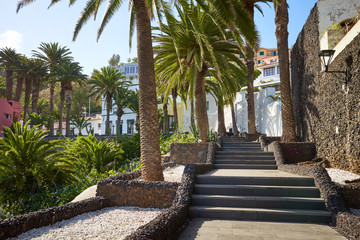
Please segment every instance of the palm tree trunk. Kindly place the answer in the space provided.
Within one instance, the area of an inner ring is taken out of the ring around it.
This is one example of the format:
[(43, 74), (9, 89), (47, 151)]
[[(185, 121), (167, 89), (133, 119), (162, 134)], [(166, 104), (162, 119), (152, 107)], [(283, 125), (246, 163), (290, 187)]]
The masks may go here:
[(174, 121), (175, 127), (174, 125), (175, 131), (178, 127), (178, 120), (177, 105), (177, 100), (176, 102), (177, 94), (177, 89), (175, 89), (177, 88), (173, 89), (172, 93), (173, 103), (173, 107)]
[[(65, 98), (66, 112), (66, 136), (69, 136), (70, 134), (70, 121), (71, 115), (70, 117), (71, 112), (72, 98), (72, 87), (71, 82), (68, 87), (67, 85), (67, 89), (64, 90), (65, 94)], [(81, 134), (81, 130), (80, 128), (80, 132)]]
[(30, 77), (26, 77), (25, 82), (25, 93), (24, 108), (24, 112), (23, 123), (25, 124), (27, 121), (27, 114), (30, 98), (31, 92), (32, 78)]
[(62, 82), (61, 85), (60, 97), (59, 114), (59, 121), (58, 134), (59, 132), (61, 136), (62, 134), (62, 130), (63, 114), (63, 110), (65, 99), (65, 92), (64, 87)]
[(106, 135), (110, 135), (111, 131), (110, 126), (110, 113), (112, 106), (112, 96), (108, 94), (106, 97), (107, 113), (106, 124), (106, 128), (105, 133)]
[(191, 106), (190, 113), (190, 120), (191, 126), (195, 126), (195, 115), (194, 111), (195, 113), (194, 108), (194, 100), (193, 97), (190, 101), (190, 108)]
[(158, 119), (156, 95), (156, 89), (153, 54), (151, 30), (150, 18), (146, 0), (135, 0), (133, 1), (136, 17), (137, 41), (137, 48), (139, 71), (139, 96), (140, 127), (141, 145), (142, 177), (144, 181), (163, 181), (164, 179), (161, 164), (160, 142), (160, 138), (158, 124)]
[(37, 106), (39, 98), (40, 88), (40, 83), (41, 79), (39, 78), (37, 78), (33, 80), (32, 89), (32, 113), (36, 113), (37, 111)]
[(223, 106), (222, 107), (219, 103), (217, 106), (218, 106), (218, 134), (220, 135), (224, 135), (222, 134), (226, 133), (225, 121), (224, 117), (224, 113)]
[[(251, 134), (255, 134), (256, 132), (255, 117), (254, 96), (253, 82), (254, 80), (254, 53), (250, 43), (246, 40), (246, 63), (248, 75), (247, 74), (248, 83), (247, 88), (248, 96), (247, 100), (248, 104), (248, 133)], [(250, 1), (246, 1), (245, 8), (249, 14), (250, 18), (254, 21), (254, 2)]]
[(116, 132), (116, 135), (119, 136), (120, 136), (121, 130), (120, 128), (121, 124), (120, 125), (122, 115), (124, 114), (123, 108), (122, 107), (118, 105), (117, 114)]
[(236, 137), (237, 135), (238, 137), (239, 133), (236, 122), (236, 117), (235, 112), (234, 103), (230, 103), (231, 112), (232, 118), (233, 132)]
[(20, 100), (23, 88), (24, 78), (22, 77), (18, 77), (17, 79), (16, 88), (15, 92), (14, 101), (18, 101)]
[(12, 77), (13, 73), (13, 71), (11, 70), (6, 70), (6, 92), (7, 100), (9, 101), (13, 99), (12, 95), (13, 81)]
[(281, 142), (293, 142), (297, 141), (295, 129), (294, 117), (292, 105), (291, 92), (290, 84), (289, 63), (288, 35), (287, 27), (288, 23), (288, 16), (287, 1), (283, 0), (280, 5), (275, 2), (275, 16), (276, 32), (278, 52), (279, 56), (280, 78), (281, 97), (282, 111), (282, 135)]
[(168, 105), (167, 103), (163, 105), (164, 118), (164, 122), (163, 129), (164, 134), (168, 134), (169, 132), (169, 120), (168, 109)]
[(208, 142), (208, 134), (209, 128), (207, 112), (206, 96), (205, 87), (205, 77), (207, 70), (207, 68), (204, 64), (202, 71), (197, 73), (196, 85), (195, 90), (195, 108), (197, 120), (197, 126), (199, 130), (200, 139), (204, 142)]
[(50, 136), (54, 136), (54, 124), (53, 124), (54, 122), (52, 116), (54, 109), (54, 97), (55, 87), (55, 83), (53, 82), (51, 83), (50, 84), (50, 109), (49, 109), (50, 111), (49, 122)]

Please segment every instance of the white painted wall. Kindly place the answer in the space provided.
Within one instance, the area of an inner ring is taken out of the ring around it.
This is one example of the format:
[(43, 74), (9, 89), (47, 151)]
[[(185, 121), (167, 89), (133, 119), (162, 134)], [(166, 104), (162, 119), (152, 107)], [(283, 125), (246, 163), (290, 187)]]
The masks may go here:
[(356, 10), (360, 8), (360, 0), (318, 0), (317, 4), (319, 15), (319, 35), (321, 39), (323, 30), (329, 28), (331, 25), (331, 23), (337, 23), (349, 18), (356, 16)]
[[(275, 96), (275, 87), (268, 87), (258, 92), (254, 93), (256, 124), (257, 131), (263, 134), (267, 134), (269, 136), (281, 136), (282, 131), (281, 118), (281, 106), (280, 102), (275, 102), (267, 96), (271, 95)], [(235, 103), (235, 110), (237, 126), (240, 132), (247, 132), (248, 130), (247, 103), (245, 91), (237, 92)], [(209, 120), (209, 128), (213, 131), (217, 131), (217, 126), (218, 122), (217, 117), (217, 107), (214, 98), (209, 94), (207, 94), (207, 100), (209, 104), (208, 116)], [(227, 131), (231, 128), (233, 128), (232, 123), (231, 108), (228, 106), (224, 108), (225, 124)], [(188, 101), (188, 107), (185, 111), (184, 121), (185, 131), (190, 131), (189, 127), (190, 125), (190, 104)]]

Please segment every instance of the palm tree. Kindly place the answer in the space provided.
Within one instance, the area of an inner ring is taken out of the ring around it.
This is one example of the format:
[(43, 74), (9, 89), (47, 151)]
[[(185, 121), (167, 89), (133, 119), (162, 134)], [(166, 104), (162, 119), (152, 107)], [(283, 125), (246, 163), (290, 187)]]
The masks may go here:
[(291, 92), (290, 84), (289, 63), (288, 35), (287, 27), (289, 19), (288, 18), (288, 6), (286, 0), (282, 0), (280, 5), (277, 1), (274, 1), (276, 30), (277, 44), (279, 56), (280, 78), (281, 97), (282, 115), (282, 124), (283, 132), (281, 141), (286, 142), (293, 142), (297, 140), (295, 129), (294, 117), (292, 105)]
[(140, 111), (139, 91), (137, 90), (135, 91), (130, 91), (130, 96), (129, 94), (128, 99), (129, 104), (128, 106), (130, 110), (132, 110), (135, 114), (136, 112), (136, 119), (135, 123), (136, 129), (139, 133), (140, 129), (140, 124), (139, 117)]
[(113, 104), (113, 98), (117, 90), (120, 86), (128, 84), (124, 75), (116, 68), (107, 66), (109, 67), (103, 67), (100, 71), (96, 70), (94, 71), (90, 81), (88, 83), (93, 85), (90, 91), (93, 95), (97, 95), (98, 98), (103, 97), (105, 98), (107, 114), (106, 125), (106, 129), (105, 131), (106, 135), (110, 135), (110, 112), (112, 108)]
[(0, 49), (0, 66), (5, 69), (6, 79), (6, 96), (8, 101), (12, 100), (13, 98), (12, 94), (13, 88), (13, 66), (14, 64), (17, 60), (19, 55), (17, 54), (15, 49), (14, 49), (6, 47)]
[(119, 136), (121, 132), (120, 126), (121, 118), (124, 113), (124, 109), (129, 106), (129, 98), (131, 90), (130, 91), (127, 87), (129, 86), (130, 82), (128, 83), (124, 82), (124, 84), (119, 86), (118, 87), (115, 91), (114, 98), (114, 102), (117, 107), (116, 116), (117, 114), (116, 131), (117, 135)]
[(56, 65), (55, 64), (54, 72), (56, 76), (56, 81), (61, 82), (60, 102), (59, 111), (60, 109), (59, 130), (61, 134), (62, 128), (63, 111), (64, 101), (66, 106), (66, 135), (69, 136), (70, 134), (70, 114), (72, 102), (72, 95), (73, 83), (81, 84), (85, 83), (86, 77), (82, 72), (82, 68), (78, 62), (63, 61)]
[[(156, 49), (157, 72), (162, 73), (161, 78), (169, 78), (170, 83), (167, 92), (176, 83), (183, 86), (185, 81), (189, 81), (189, 92), (190, 98), (194, 93), (195, 99), (195, 108), (197, 120), (197, 125), (199, 129), (200, 139), (204, 142), (208, 141), (208, 123), (206, 102), (205, 81), (206, 76), (210, 70), (216, 72), (222, 82), (221, 73), (229, 69), (230, 62), (234, 62), (241, 66), (243, 65), (236, 55), (241, 53), (239, 46), (236, 42), (232, 41), (233, 34), (229, 31), (224, 31), (225, 25), (216, 23), (210, 15), (194, 5), (189, 5), (183, 4), (183, 11), (178, 7), (180, 21), (174, 18), (169, 21), (169, 25), (162, 24), (161, 29), (163, 32), (155, 37), (155, 42), (159, 43)], [(174, 33), (171, 33), (171, 28)]]
[(28, 129), (29, 121), (23, 126), (18, 122), (13, 125), (14, 132), (9, 128), (5, 127), (4, 132), (6, 137), (0, 140), (0, 151), (2, 154), (0, 161), (0, 195), (4, 196), (11, 199), (11, 196), (25, 196), (30, 192), (35, 193), (43, 183), (52, 184), (58, 184), (69, 183), (73, 181), (73, 167), (69, 162), (61, 160), (55, 156), (59, 153), (58, 148), (62, 146), (60, 141), (45, 141), (44, 139), (47, 135), (47, 131), (37, 130), (38, 126)]
[[(139, 70), (140, 118), (142, 174), (142, 178), (146, 181), (163, 181), (163, 175), (161, 165), (160, 138), (158, 128), (158, 121), (156, 95), (154, 64), (151, 31), (151, 18), (153, 18), (155, 11), (158, 15), (162, 12), (161, 8), (164, 1), (131, 0), (130, 3), (130, 9), (131, 15), (130, 22), (131, 26), (136, 24), (137, 40), (137, 51)], [(93, 16), (96, 18), (100, 6), (105, 0), (89, 0), (86, 5), (77, 23), (75, 28), (73, 40), (75, 40), (79, 32), (88, 19)], [(118, 0), (108, 1), (108, 5), (98, 32), (98, 39), (104, 28), (114, 14), (121, 6), (124, 1)], [(36, 0), (20, 0), (18, 3), (17, 12), (24, 6)], [(50, 6), (59, 1), (57, 0), (50, 0)], [(71, 0), (70, 6), (74, 4), (77, 0)], [(167, 5), (165, 11), (168, 13), (170, 8)], [(134, 31), (132, 27), (130, 33), (131, 37)]]
[[(49, 68), (50, 70), (50, 116), (49, 120), (50, 130), (50, 135), (51, 137), (54, 133), (53, 119), (51, 116), (51, 114), (54, 110), (54, 95), (55, 89), (54, 72), (55, 65), (61, 62), (61, 61), (72, 60), (71, 54), (70, 50), (66, 47), (59, 46), (59, 44), (57, 43), (46, 43), (42, 42), (39, 47), (38, 46), (39, 51), (33, 50), (33, 56), (41, 59), (48, 63)], [(19, 2), (20, 6), (21, 2)]]
[(75, 126), (78, 130), (78, 135), (82, 136), (81, 130), (82, 132), (82, 128), (83, 130), (85, 127), (88, 132), (88, 127), (91, 127), (91, 123), (88, 121), (91, 119), (87, 118), (87, 119), (84, 117), (75, 117), (71, 120), (71, 124)]

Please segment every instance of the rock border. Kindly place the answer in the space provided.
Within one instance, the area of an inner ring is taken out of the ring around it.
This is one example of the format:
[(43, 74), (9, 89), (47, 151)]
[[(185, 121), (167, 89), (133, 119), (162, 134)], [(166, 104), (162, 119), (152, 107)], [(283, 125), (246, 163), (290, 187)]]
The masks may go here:
[[(291, 164), (287, 164), (285, 159), (279, 142), (275, 141), (269, 145), (264, 145), (264, 151), (270, 151), (274, 152), (276, 163), (278, 167), (278, 170), (305, 176), (309, 176), (314, 178), (315, 185), (319, 188), (322, 197), (324, 198), (326, 207), (331, 214), (333, 218), (333, 224), (335, 225), (335, 229), (346, 237), (351, 240), (355, 240), (360, 239), (360, 217), (352, 213), (346, 208), (338, 187), (334, 182), (332, 182), (325, 168), (318, 166), (310, 166)], [(259, 138), (260, 143), (263, 139)]]
[(107, 198), (101, 197), (96, 197), (73, 203), (68, 203), (61, 206), (52, 207), (27, 214), (17, 216), (0, 221), (0, 240), (6, 239), (11, 237), (15, 237), (34, 228), (38, 228), (54, 224), (61, 221), (66, 220), (85, 213), (99, 210), (110, 206), (110, 202)]
[(162, 213), (149, 223), (144, 225), (140, 227), (133, 233), (125, 238), (125, 240), (145, 240), (149, 239), (156, 240), (171, 239), (175, 239), (178, 233), (179, 233), (186, 222), (189, 216), (189, 208), (191, 204), (191, 198), (193, 190), (197, 175), (205, 173), (213, 169), (213, 165), (208, 163), (198, 163), (196, 164), (189, 164), (185, 166), (184, 172), (182, 178), (181, 184), (177, 190), (175, 198), (172, 206), (166, 211)]

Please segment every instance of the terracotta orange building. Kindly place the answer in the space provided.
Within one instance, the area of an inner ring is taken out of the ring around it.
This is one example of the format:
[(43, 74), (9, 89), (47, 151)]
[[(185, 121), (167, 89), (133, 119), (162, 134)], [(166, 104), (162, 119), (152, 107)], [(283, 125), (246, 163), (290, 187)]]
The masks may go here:
[(7, 127), (11, 127), (13, 123), (14, 122), (18, 122), (20, 121), (21, 113), (21, 103), (16, 101), (8, 101), (2, 98), (0, 98), (0, 137), (3, 137), (3, 132), (4, 126)]

